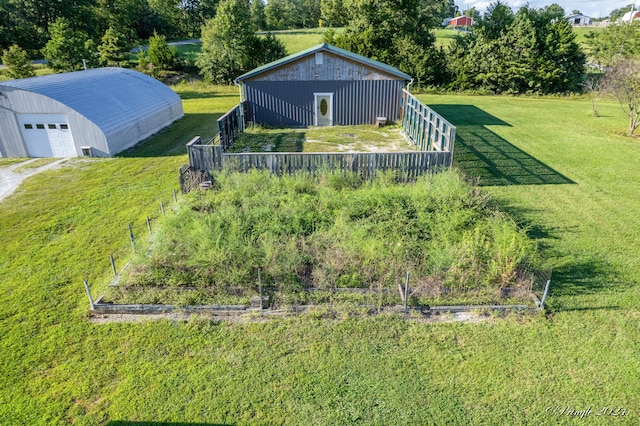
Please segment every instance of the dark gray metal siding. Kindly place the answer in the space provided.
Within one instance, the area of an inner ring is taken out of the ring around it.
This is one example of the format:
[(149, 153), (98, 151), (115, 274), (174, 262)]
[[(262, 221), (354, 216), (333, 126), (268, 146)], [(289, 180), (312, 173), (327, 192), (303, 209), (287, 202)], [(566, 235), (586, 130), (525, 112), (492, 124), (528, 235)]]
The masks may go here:
[(247, 119), (260, 124), (287, 126), (314, 126), (314, 93), (333, 93), (333, 125), (374, 124), (378, 116), (385, 116), (390, 122), (399, 119), (400, 102), (404, 85), (404, 80), (362, 80), (360, 81), (245, 81), (245, 95), (249, 105), (249, 115)]

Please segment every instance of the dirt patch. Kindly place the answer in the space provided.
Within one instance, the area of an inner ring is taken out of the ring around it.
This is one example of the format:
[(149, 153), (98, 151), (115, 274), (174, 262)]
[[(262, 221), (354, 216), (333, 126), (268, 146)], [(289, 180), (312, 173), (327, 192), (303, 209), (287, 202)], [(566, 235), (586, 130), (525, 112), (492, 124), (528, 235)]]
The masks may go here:
[(26, 179), (44, 171), (53, 169), (57, 167), (68, 159), (63, 157), (63, 159), (57, 160), (43, 166), (31, 169), (28, 165), (42, 160), (38, 159), (33, 159), (23, 162), (13, 164), (7, 167), (0, 168), (0, 201), (12, 194), (21, 184)]
[[(91, 313), (89, 317), (90, 322), (96, 324), (121, 323), (141, 323), (150, 321), (167, 320), (176, 322), (181, 321), (187, 321), (191, 319), (198, 319), (212, 321), (223, 321), (235, 323), (258, 322), (262, 322), (299, 314), (294, 314), (285, 310), (277, 311), (265, 311), (262, 316), (257, 311), (236, 316), (218, 316), (199, 313), (188, 313), (180, 312), (161, 314), (99, 314)], [(466, 312), (458, 312), (454, 313), (436, 313), (424, 315), (408, 315), (404, 314), (407, 321), (415, 321), (423, 323), (451, 323), (458, 322), (476, 324), (499, 318), (505, 315), (504, 313), (500, 315), (491, 315), (486, 313)], [(335, 318), (332, 320), (340, 320), (339, 318)]]

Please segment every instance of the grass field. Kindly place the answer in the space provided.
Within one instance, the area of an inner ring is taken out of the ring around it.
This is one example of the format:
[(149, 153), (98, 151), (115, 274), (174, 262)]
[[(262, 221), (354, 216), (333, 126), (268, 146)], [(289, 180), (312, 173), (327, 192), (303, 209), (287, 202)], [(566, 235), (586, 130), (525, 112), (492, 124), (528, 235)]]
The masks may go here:
[[(37, 424), (135, 425), (168, 423), (193, 424), (638, 424), (640, 412), (640, 270), (638, 266), (640, 221), (638, 210), (640, 143), (622, 136), (627, 123), (615, 102), (602, 102), (600, 118), (592, 118), (588, 99), (424, 95), (420, 97), (458, 126), (456, 156), (460, 167), (482, 176), (481, 184), (536, 238), (555, 267), (547, 316), (495, 318), (483, 323), (423, 324), (389, 316), (331, 321), (312, 316), (263, 322), (211, 323), (205, 320), (93, 324), (87, 320), (89, 310), (81, 279), (88, 278), (95, 292), (102, 291), (111, 273), (107, 257), (112, 252), (121, 263), (130, 256), (127, 223), (132, 222), (138, 234), (144, 235), (144, 215), (159, 216), (159, 200), (170, 201), (171, 190), (177, 187), (177, 167), (186, 162), (184, 143), (194, 134), (211, 132), (216, 118), (238, 101), (234, 88), (178, 86), (187, 115), (171, 129), (120, 158), (70, 160), (61, 168), (32, 177), (0, 205), (0, 424)], [(627, 410), (614, 417), (602, 410), (617, 407)], [(583, 420), (571, 412), (590, 409)]]

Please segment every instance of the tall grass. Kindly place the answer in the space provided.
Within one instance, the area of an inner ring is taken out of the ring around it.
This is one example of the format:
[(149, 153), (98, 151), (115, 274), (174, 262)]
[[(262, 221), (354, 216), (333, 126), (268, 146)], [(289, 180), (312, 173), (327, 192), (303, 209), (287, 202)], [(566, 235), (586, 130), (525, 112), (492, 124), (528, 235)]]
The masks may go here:
[(303, 174), (278, 178), (264, 171), (254, 171), (247, 174), (225, 172), (215, 175), (216, 189), (208, 192), (196, 191), (188, 196), (184, 206), (156, 232), (151, 257), (138, 257), (124, 284), (128, 286), (144, 285), (213, 287), (236, 286), (251, 288), (256, 285), (255, 269), (261, 265), (265, 283), (296, 291), (303, 287), (332, 288), (348, 287), (365, 288), (394, 287), (407, 270), (411, 270), (417, 280), (450, 292), (483, 288), (502, 288), (515, 285), (522, 262), (535, 258), (535, 246), (514, 223), (491, 207), (485, 195), (467, 183), (456, 172), (445, 172), (423, 177), (413, 184), (396, 184), (392, 174), (384, 174), (372, 181), (361, 182), (356, 175), (327, 174), (314, 177)]

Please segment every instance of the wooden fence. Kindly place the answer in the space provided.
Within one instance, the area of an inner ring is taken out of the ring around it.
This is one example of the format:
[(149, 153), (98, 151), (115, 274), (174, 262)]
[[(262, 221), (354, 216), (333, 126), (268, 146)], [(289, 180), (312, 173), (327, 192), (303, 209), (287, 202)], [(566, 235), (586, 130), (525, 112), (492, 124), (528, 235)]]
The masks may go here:
[(245, 172), (251, 169), (266, 169), (277, 175), (302, 171), (312, 173), (324, 170), (350, 172), (357, 173), (365, 179), (374, 177), (377, 171), (395, 170), (402, 180), (411, 180), (434, 169), (450, 167), (453, 159), (453, 148), (456, 128), (438, 114), (424, 105), (408, 92), (403, 92), (402, 122), (406, 134), (419, 150), (406, 152), (348, 153), (299, 153), (295, 152), (279, 153), (274, 152), (254, 153), (233, 153), (225, 152), (233, 143), (238, 134), (244, 131), (246, 112), (246, 102), (241, 103), (218, 120), (220, 133), (210, 144), (203, 144), (198, 136), (187, 144), (190, 169), (209, 172), (225, 168)]
[(245, 119), (247, 112), (247, 102), (243, 100), (240, 104), (233, 108), (217, 120), (218, 124), (220, 144), (224, 150), (232, 146), (236, 137), (245, 130)]
[(411, 152), (377, 153), (266, 153), (222, 154), (222, 161), (225, 167), (237, 171), (245, 172), (251, 169), (266, 169), (277, 175), (289, 174), (304, 171), (302, 172), (314, 173), (318, 171), (330, 171), (353, 172), (365, 179), (373, 178), (377, 171), (396, 170), (402, 180), (413, 180), (431, 170), (441, 167), (448, 167), (451, 163), (449, 152), (435, 152), (413, 151)]
[(423, 151), (436, 151), (449, 152), (453, 153), (456, 130), (454, 126), (441, 116), (418, 100), (418, 99), (407, 91), (403, 89), (402, 112), (402, 125), (406, 135), (413, 143), (417, 148)]

